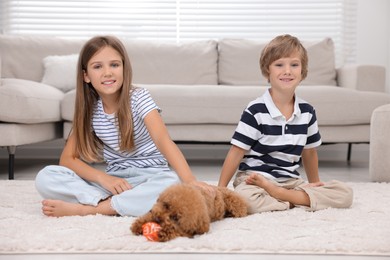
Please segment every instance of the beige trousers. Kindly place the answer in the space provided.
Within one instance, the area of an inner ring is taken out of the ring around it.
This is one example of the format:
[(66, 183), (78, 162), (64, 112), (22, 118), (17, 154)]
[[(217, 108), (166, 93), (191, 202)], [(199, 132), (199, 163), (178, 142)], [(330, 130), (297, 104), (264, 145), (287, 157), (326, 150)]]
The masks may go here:
[[(310, 199), (310, 207), (295, 205), (295, 207), (300, 207), (310, 211), (315, 211), (328, 208), (347, 208), (352, 205), (353, 197), (353, 190), (345, 184), (339, 181), (334, 180), (324, 183), (324, 186), (314, 187), (307, 186), (307, 182), (302, 179), (292, 179), (285, 182), (279, 183), (273, 180), (269, 180), (278, 186), (289, 189), (301, 190), (307, 193)], [(269, 211), (275, 211), (286, 210), (290, 208), (290, 203), (286, 201), (280, 201), (271, 196), (263, 189), (255, 185), (248, 185), (245, 181), (249, 174), (245, 172), (238, 172), (233, 184), (235, 191), (241, 195), (247, 202), (248, 206), (248, 211), (250, 214)]]

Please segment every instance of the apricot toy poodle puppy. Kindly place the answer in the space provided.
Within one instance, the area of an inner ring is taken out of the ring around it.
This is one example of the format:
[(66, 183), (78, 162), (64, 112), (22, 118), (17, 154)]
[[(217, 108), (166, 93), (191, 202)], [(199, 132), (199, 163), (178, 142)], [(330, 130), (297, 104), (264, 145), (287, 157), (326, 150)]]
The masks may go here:
[(200, 188), (193, 185), (185, 184), (176, 184), (166, 189), (159, 197), (157, 201), (149, 212), (144, 215), (137, 218), (131, 226), (131, 231), (136, 235), (143, 235), (143, 230), (142, 226), (146, 223), (155, 222), (161, 227), (157, 234), (157, 241), (163, 242), (168, 241), (180, 236), (191, 238), (209, 231), (210, 223), (228, 217), (243, 217), (247, 215), (247, 204), (237, 193), (225, 187), (212, 186), (215, 188), (215, 197)]

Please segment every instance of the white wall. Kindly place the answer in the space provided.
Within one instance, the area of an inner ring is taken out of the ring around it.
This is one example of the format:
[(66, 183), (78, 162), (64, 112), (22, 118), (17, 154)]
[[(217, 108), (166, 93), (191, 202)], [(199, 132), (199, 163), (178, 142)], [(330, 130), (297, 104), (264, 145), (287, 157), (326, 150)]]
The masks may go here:
[(357, 33), (357, 63), (360, 64), (380, 65), (386, 67), (386, 91), (390, 94), (390, 1), (386, 0), (358, 0)]

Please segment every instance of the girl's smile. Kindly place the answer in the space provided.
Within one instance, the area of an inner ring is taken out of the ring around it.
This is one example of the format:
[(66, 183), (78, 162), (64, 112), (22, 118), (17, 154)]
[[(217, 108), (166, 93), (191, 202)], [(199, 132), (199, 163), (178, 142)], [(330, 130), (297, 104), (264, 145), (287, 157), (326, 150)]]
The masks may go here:
[(108, 46), (103, 48), (99, 51), (92, 57), (88, 63), (87, 69), (84, 73), (84, 79), (86, 83), (91, 83), (94, 88), (102, 99), (105, 99), (110, 96), (115, 98), (119, 95), (119, 91), (123, 84), (123, 62), (121, 57), (119, 53), (113, 48)]

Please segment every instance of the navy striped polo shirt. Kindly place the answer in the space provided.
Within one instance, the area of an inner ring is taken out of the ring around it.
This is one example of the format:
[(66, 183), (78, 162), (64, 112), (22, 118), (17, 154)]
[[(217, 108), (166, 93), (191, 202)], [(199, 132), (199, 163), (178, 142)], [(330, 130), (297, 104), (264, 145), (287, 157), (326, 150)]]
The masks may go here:
[(279, 181), (284, 181), (291, 178), (299, 178), (300, 176), (297, 170), (301, 162), (301, 155), (304, 148), (312, 148), (321, 145), (321, 140), (314, 108), (305, 101), (295, 96), (294, 112), (290, 119), (286, 119), (275, 105), (268, 89), (264, 95), (249, 103), (242, 115), (239, 123), (232, 138), (231, 143), (247, 151), (239, 166), (239, 171), (249, 171), (261, 173), (265, 177)]

